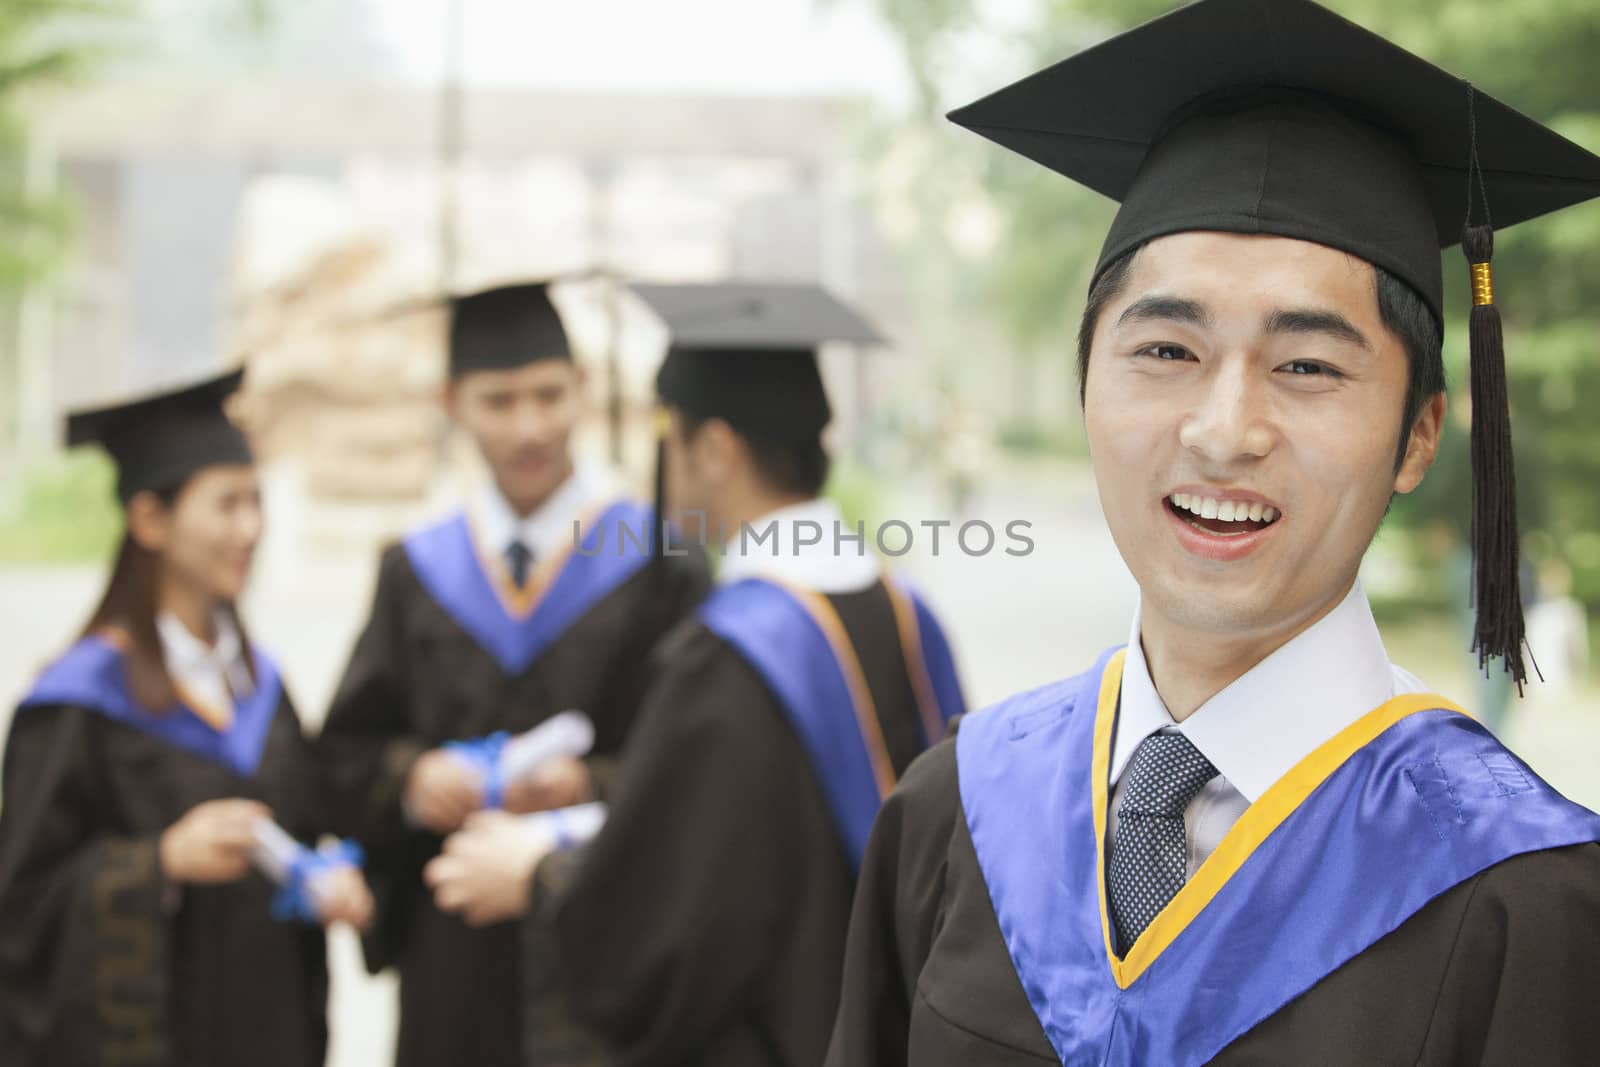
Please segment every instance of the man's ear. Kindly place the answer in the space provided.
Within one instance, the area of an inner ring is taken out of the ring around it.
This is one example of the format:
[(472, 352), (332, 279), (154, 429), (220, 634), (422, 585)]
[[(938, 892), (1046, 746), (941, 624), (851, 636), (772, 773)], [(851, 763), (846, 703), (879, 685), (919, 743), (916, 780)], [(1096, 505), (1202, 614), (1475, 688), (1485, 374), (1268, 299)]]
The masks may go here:
[(1448, 406), (1446, 393), (1441, 391), (1427, 401), (1417, 415), (1412, 425), (1405, 454), (1396, 473), (1393, 487), (1396, 492), (1409, 493), (1418, 486), (1437, 456)]
[(743, 441), (726, 420), (719, 418), (711, 418), (701, 423), (690, 445), (700, 475), (711, 485), (722, 485), (734, 476), (744, 459), (745, 450)]

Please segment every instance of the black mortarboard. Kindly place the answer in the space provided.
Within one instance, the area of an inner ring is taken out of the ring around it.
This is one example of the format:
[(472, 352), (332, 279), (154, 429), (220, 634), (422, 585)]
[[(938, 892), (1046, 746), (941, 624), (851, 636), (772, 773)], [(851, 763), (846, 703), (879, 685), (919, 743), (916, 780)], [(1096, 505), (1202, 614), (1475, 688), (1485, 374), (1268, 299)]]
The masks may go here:
[[(637, 285), (631, 287), (661, 319), (669, 332), (669, 348), (656, 378), (660, 401), (698, 418), (721, 418), (747, 438), (788, 442), (816, 441), (832, 417), (818, 362), (818, 346), (829, 341), (876, 343), (882, 340), (863, 317), (817, 286), (801, 284), (725, 284)], [(654, 491), (656, 514), (664, 514), (665, 484), (664, 438), (658, 440)], [(657, 536), (653, 547), (659, 560), (665, 545)]]
[(1600, 195), (1600, 158), (1420, 58), (1308, 0), (1200, 0), (1086, 50), (951, 114), (950, 119), (1122, 203), (1102, 250), (1095, 276), (1123, 254), (1161, 235), (1198, 230), (1269, 234), (1308, 240), (1354, 254), (1411, 284), (1443, 324), (1440, 249), (1464, 242), (1473, 281), (1472, 344), (1475, 594), (1479, 615), (1474, 647), (1484, 656), (1500, 656), (1520, 683), (1523, 632), (1517, 574), (1518, 547), (1500, 325), (1489, 274), (1493, 224), (1505, 227)]
[(224, 413), (224, 400), (239, 388), (244, 374), (241, 370), (176, 389), (126, 399), (115, 404), (69, 414), (67, 421), (67, 445), (98, 444), (106, 450), (118, 467), (116, 494), (124, 504), (142, 490), (162, 490), (178, 486), (203, 468), (219, 465), (249, 465), (254, 461), (246, 438)]
[(719, 417), (747, 436), (781, 440), (816, 438), (832, 418), (817, 361), (817, 347), (828, 341), (875, 343), (881, 338), (860, 315), (815, 285), (710, 284), (706, 285), (640, 285), (632, 287), (666, 324), (671, 344), (657, 377), (657, 393), (665, 403), (702, 418)]
[(449, 371), (452, 378), (471, 371), (512, 369), (547, 358), (572, 360), (571, 347), (559, 314), (551, 300), (547, 281), (502, 286), (452, 298), (449, 344)]

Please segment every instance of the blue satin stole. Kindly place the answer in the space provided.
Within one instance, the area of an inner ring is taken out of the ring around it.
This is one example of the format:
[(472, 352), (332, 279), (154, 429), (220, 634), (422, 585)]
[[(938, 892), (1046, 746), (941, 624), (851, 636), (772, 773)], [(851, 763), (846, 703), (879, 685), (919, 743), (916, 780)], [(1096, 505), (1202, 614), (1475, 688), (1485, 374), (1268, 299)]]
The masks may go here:
[[(1397, 927), (1431, 900), (1491, 866), (1518, 854), (1600, 840), (1600, 816), (1565, 799), (1456, 706), (1432, 694), (1400, 696), (1362, 717), (1301, 762), (1248, 808), (1210, 858), (1120, 960), (1113, 950), (1105, 899), (1104, 864), (1109, 765), (1124, 655), (1116, 650), (1088, 674), (1029, 693), (965, 718), (957, 738), (958, 778), (966, 821), (1009, 954), (1035, 1013), (1063, 1064), (1201, 1064)], [(1293, 693), (1285, 693), (1285, 714), (1293, 714)]]
[(582, 531), (577, 550), (538, 565), (526, 590), (516, 590), (496, 562), (488, 563), (481, 556), (464, 512), (408, 536), (403, 549), (426, 592), (492, 657), (508, 677), (527, 669), (563, 632), (651, 560), (653, 509), (623, 500), (610, 506)]
[(96, 635), (81, 639), (41, 674), (19, 708), (55, 705), (81, 707), (138, 730), (248, 777), (256, 772), (283, 691), (277, 666), (262, 651), (251, 649), (257, 682), (253, 693), (235, 702), (233, 722), (221, 731), (182, 702), (165, 711), (153, 712), (140, 705), (129, 690), (123, 654), (112, 642)]
[[(745, 659), (764, 680), (801, 739), (853, 868), (858, 870), (873, 820), (896, 779), (861, 665), (835, 610), (825, 597), (812, 591), (753, 577), (717, 588), (699, 610), (703, 623)], [(925, 743), (932, 745), (944, 737), (949, 720), (966, 709), (944, 632), (919, 596), (895, 579), (885, 580), (894, 609), (903, 653), (921, 716)]]

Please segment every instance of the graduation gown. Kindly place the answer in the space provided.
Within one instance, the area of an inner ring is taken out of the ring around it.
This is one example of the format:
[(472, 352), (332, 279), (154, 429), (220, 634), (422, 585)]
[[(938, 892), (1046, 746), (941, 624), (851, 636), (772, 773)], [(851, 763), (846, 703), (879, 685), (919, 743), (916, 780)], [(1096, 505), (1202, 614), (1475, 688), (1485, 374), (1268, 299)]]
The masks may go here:
[(436, 908), (420, 874), (439, 849), (442, 839), (409, 823), (401, 807), (406, 778), (416, 757), (447, 742), (478, 738), (497, 731), (522, 732), (564, 709), (581, 709), (595, 722), (596, 738), (589, 766), (603, 796), (609, 767), (637, 712), (650, 647), (702, 597), (710, 582), (703, 553), (666, 556), (658, 570), (644, 565), (650, 557), (633, 538), (645, 537), (653, 521), (648, 509), (622, 502), (584, 524), (583, 548), (535, 569), (525, 596), (503, 588), (495, 568), (481, 563), (465, 518), (459, 515), (410, 536), (382, 557), (372, 611), (336, 694), (318, 741), (336, 830), (363, 842), (379, 913), (365, 944), (367, 963), (374, 972), (394, 964), (400, 971), (400, 1024), (396, 1062), (403, 1067), (496, 1067), (520, 1064), (519, 945), (513, 923), (477, 930)]
[(919, 760), (889, 800), (873, 833), (852, 920), (843, 998), (827, 1061), (830, 1067), (950, 1067), (974, 1064), (1580, 1064), (1596, 1062), (1600, 1031), (1591, 994), (1600, 977), (1600, 818), (1560, 797), (1475, 723), (1428, 696), (1397, 698), (1331, 740), (1259, 799), (1122, 960), (1112, 955), (1101, 900), (1105, 789), (1090, 784), (1105, 769), (1120, 677), (1120, 657), (1083, 676), (1018, 698), (963, 720), (959, 736)]
[(801, 1067), (820, 1063), (837, 1002), (839, 974), (860, 848), (881, 800), (873, 773), (896, 777), (960, 709), (961, 696), (943, 636), (920, 602), (881, 581), (860, 592), (822, 596), (752, 579), (722, 587), (657, 650), (654, 682), (619, 773), (608, 822), (598, 837), (570, 864), (547, 861), (537, 871), (529, 938), (553, 947), (560, 983), (577, 1016), (604, 1038), (612, 1051), (580, 1062), (700, 1067)]
[(237, 883), (219, 886), (171, 886), (160, 873), (157, 843), (162, 832), (202, 801), (234, 797), (262, 800), (289, 833), (309, 843), (317, 833), (314, 761), (271, 661), (256, 653), (257, 690), (238, 706), (233, 725), (221, 734), (183, 705), (156, 716), (136, 706), (127, 691), (121, 654), (109, 643), (91, 636), (46, 671), (14, 716), (5, 753), (0, 841), (0, 1063), (18, 1067), (319, 1067), (326, 1047), (324, 938), (320, 929), (274, 921), (269, 912), (274, 888), (254, 871)]

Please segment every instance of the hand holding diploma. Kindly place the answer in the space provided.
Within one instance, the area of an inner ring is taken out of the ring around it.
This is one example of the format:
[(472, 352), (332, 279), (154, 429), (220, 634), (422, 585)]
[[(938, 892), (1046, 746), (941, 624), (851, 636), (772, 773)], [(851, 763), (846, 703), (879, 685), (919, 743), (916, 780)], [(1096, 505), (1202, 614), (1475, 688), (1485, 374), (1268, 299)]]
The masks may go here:
[(468, 815), (485, 805), (484, 772), (448, 749), (436, 749), (423, 754), (413, 765), (409, 774), (403, 800), (405, 811), (413, 822), (442, 835), (450, 833), (459, 828)]
[(591, 803), (518, 817), (504, 812), (482, 812), (469, 817), (462, 830), (450, 836), (441, 855), (432, 860), (424, 870), (425, 883), (435, 892), (435, 901), (440, 910), (461, 914), (469, 925), (485, 926), (522, 917), (530, 904), (532, 878), (540, 862), (553, 852), (577, 847), (592, 839), (604, 823), (606, 810), (604, 804)]
[(361, 868), (344, 863), (328, 870), (314, 883), (316, 899), (319, 907), (321, 925), (328, 926), (341, 922), (346, 923), (359, 932), (365, 932), (370, 926), (374, 916), (375, 904)]
[(256, 819), (251, 829), (254, 845), (250, 858), (259, 871), (281, 888), (273, 903), (273, 915), (283, 921), (296, 920), (325, 926), (344, 921), (361, 931), (371, 923), (375, 904), (361, 870), (361, 851), (353, 844), (342, 842), (313, 851), (296, 841), (268, 817)]
[(270, 821), (271, 812), (259, 802), (237, 798), (225, 798), (200, 803), (190, 809), (160, 836), (159, 856), (162, 873), (172, 884), (219, 885), (237, 881), (247, 875), (254, 843), (253, 828), (261, 820)]
[(527, 775), (510, 781), (504, 791), (503, 806), (506, 811), (521, 815), (571, 807), (593, 800), (594, 786), (588, 766), (582, 759), (565, 755), (552, 758)]
[[(443, 833), (456, 828), (467, 813), (460, 808), (470, 803), (468, 810), (503, 808), (516, 813), (527, 813), (574, 805), (589, 799), (593, 791), (588, 769), (581, 759), (593, 748), (595, 731), (592, 721), (581, 711), (566, 710), (516, 737), (500, 733), (471, 741), (451, 743), (439, 752), (454, 759), (458, 765), (453, 778), (441, 769), (426, 768), (427, 775), (450, 789), (437, 805), (411, 804), (411, 809), (424, 824)], [(460, 768), (472, 771), (476, 791), (470, 798), (463, 789)]]

